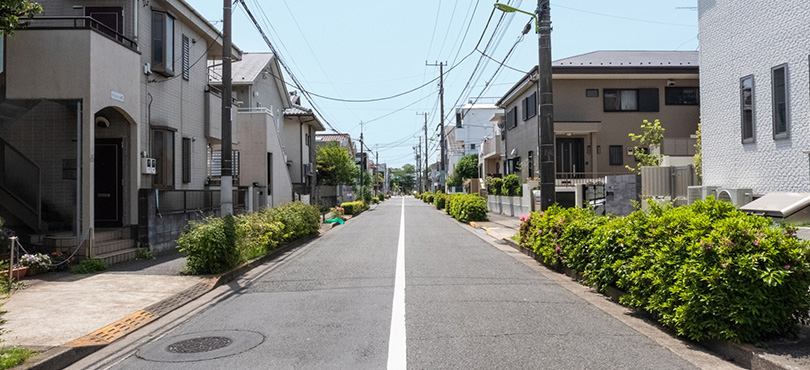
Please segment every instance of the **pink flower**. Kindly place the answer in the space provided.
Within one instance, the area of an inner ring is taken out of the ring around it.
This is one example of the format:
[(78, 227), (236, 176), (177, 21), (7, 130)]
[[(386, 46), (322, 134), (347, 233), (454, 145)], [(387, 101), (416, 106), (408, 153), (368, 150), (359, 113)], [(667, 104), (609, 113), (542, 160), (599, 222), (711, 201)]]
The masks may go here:
[(554, 249), (557, 251), (561, 250), (560, 249), (560, 247), (558, 246)]
[(539, 231), (538, 229), (538, 234), (542, 234), (543, 232), (543, 231), (541, 228)]
[(760, 242), (759, 240), (755, 240), (753, 243), (754, 245), (759, 246)]
[(722, 263), (721, 266), (722, 268), (726, 268), (727, 264), (726, 266), (726, 263)]
[(790, 265), (786, 265), (783, 267), (787, 270), (791, 269), (790, 268)]
[(523, 221), (527, 221), (531, 215), (527, 214), (525, 215), (520, 216), (520, 220)]

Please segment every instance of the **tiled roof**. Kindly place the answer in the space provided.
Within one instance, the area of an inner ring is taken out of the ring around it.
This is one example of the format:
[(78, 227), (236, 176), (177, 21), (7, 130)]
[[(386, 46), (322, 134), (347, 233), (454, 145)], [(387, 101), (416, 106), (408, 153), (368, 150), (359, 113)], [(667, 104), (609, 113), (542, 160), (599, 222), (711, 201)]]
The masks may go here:
[(299, 105), (293, 104), (291, 108), (285, 108), (283, 114), (286, 115), (292, 116), (307, 115), (313, 115), (312, 110)]
[[(242, 60), (232, 63), (232, 84), (251, 84), (257, 79), (268, 64), (272, 61), (274, 54), (270, 53), (243, 53)], [(209, 66), (211, 66), (211, 83), (216, 84), (221, 84), (222, 64), (212, 66), (214, 62), (221, 63), (218, 61), (209, 61)]]
[(316, 137), (316, 141), (327, 141), (346, 142), (351, 140), (351, 138), (349, 134), (317, 134)]

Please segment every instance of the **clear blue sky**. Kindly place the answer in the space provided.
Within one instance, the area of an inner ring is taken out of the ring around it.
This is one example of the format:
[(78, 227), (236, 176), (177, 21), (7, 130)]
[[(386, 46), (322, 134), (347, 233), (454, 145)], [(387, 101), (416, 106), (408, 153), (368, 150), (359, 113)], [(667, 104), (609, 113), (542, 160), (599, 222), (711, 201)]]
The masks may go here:
[[(382, 98), (413, 89), (439, 76), (438, 67), (427, 67), (426, 62), (444, 62), (458, 66), (445, 74), (445, 114), (452, 125), (454, 103), (464, 103), (479, 96), (498, 97), (522, 77), (522, 73), (504, 68), (494, 77), (498, 64), (476, 52), (467, 57), (484, 34), (479, 49), (483, 51), (490, 40), (486, 53), (499, 61), (504, 59), (531, 17), (521, 14), (506, 15), (501, 21), (502, 12), (495, 12), (485, 31), (495, 0), (365, 0), (345, 1), (323, 0), (245, 0), (285, 62), (307, 90), (320, 95), (355, 100)], [(697, 12), (677, 7), (696, 7), (696, 0), (552, 0), (552, 50), (554, 60), (598, 50), (697, 50)], [(371, 103), (347, 103), (315, 98), (316, 109), (338, 130), (359, 138), (361, 121), (366, 122), (364, 135), (367, 145), (373, 149), (378, 145), (380, 161), (394, 167), (415, 162), (412, 146), (416, 145), (425, 118), (418, 113), (429, 112), (429, 134), (435, 137), (439, 121), (438, 82), (397, 98)], [(238, 4), (234, 13), (234, 44), (246, 52), (270, 51), (248, 17)], [(537, 62), (537, 40), (533, 30), (517, 44), (506, 65), (523, 71), (531, 69)], [(222, 2), (209, 0), (186, 0), (204, 16), (221, 27)], [(538, 4), (533, 0), (511, 0), (505, 2), (532, 13)], [(436, 161), (437, 149), (431, 151), (431, 162)], [(483, 92), (486, 81), (491, 81), (489, 88)], [(481, 61), (475, 77), (470, 76)]]

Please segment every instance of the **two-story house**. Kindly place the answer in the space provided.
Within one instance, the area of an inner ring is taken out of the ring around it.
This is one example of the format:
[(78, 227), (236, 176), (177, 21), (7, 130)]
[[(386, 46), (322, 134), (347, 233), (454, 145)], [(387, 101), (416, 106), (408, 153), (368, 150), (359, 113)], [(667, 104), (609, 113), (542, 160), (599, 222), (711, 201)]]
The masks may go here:
[[(251, 208), (272, 207), (292, 201), (293, 193), (289, 170), (286, 163), (281, 134), (284, 123), (284, 110), (291, 107), (290, 96), (285, 86), (278, 59), (273, 53), (242, 53), (242, 60), (232, 64), (232, 86), (235, 103), (239, 108), (234, 124), (237, 128), (233, 148), (239, 160), (238, 186), (252, 189)], [(220, 64), (212, 64), (211, 84), (219, 88), (222, 86)], [(209, 172), (209, 182), (218, 180), (218, 174)], [(211, 150), (221, 150), (218, 145)]]
[[(582, 179), (603, 177), (608, 174), (627, 173), (626, 165), (635, 166), (633, 151), (635, 144), (629, 137), (629, 133), (640, 133), (643, 120), (653, 121), (658, 118), (665, 129), (662, 154), (687, 157), (694, 154), (691, 136), (696, 132), (699, 118), (698, 52), (680, 51), (598, 51), (552, 62), (554, 99), (555, 155), (557, 179)], [(518, 174), (522, 181), (539, 177), (538, 144), (538, 97), (535, 68), (506, 93), (496, 104), (504, 109), (504, 117), (501, 121), (504, 156), (502, 166), (504, 174)]]
[(446, 139), (448, 142), (448, 155), (449, 167), (448, 177), (452, 175), (455, 171), (455, 167), (461, 158), (467, 155), (476, 155), (480, 154), (482, 141), (492, 130), (495, 125), (490, 120), (493, 115), (501, 110), (493, 104), (477, 103), (473, 104), (472, 102), (456, 109), (456, 120), (455, 125), (447, 129)]
[(282, 138), (284, 145), (283, 149), (286, 157), (286, 162), (292, 183), (294, 200), (300, 200), (306, 203), (311, 203), (316, 183), (316, 154), (315, 137), (316, 133), (325, 129), (311, 109), (300, 106), (300, 96), (295, 92), (290, 92), (291, 107), (284, 110), (284, 125), (282, 129), (283, 134)]
[[(0, 213), (21, 234), (49, 234), (27, 238), (32, 245), (69, 252), (81, 249), (79, 255), (104, 259), (110, 263), (134, 257), (134, 239), (159, 251), (171, 248), (186, 222), (204, 212), (212, 212), (219, 207), (219, 189), (206, 187), (208, 148), (220, 141), (221, 98), (209, 84), (207, 61), (222, 59), (222, 34), (183, 0), (153, 0), (148, 2), (120, 0), (78, 2), (61, 0), (41, 0), (45, 12), (30, 21), (30, 27), (3, 38), (3, 60), (0, 109), (0, 141), (3, 147)], [(228, 52), (237, 60), (242, 56), (236, 46)]]
[(700, 38), (703, 185), (729, 189), (749, 189), (754, 197), (772, 192), (810, 192), (810, 171), (807, 154), (810, 149), (810, 112), (808, 56), (810, 52), (810, 3), (801, 1), (775, 2), (757, 0), (745, 2), (745, 11), (741, 11), (739, 3), (726, 0), (699, 1), (698, 2)]

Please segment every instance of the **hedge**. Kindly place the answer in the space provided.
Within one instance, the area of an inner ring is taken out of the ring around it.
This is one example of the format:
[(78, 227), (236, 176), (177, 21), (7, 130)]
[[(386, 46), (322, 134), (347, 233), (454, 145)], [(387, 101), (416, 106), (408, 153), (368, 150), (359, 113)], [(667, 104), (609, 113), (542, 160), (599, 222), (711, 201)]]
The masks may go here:
[(436, 209), (439, 210), (445, 209), (446, 205), (446, 200), (449, 196), (449, 195), (439, 192), (434, 197), (434, 201), (433, 203)]
[(472, 221), (487, 221), (487, 211), (486, 199), (475, 194), (455, 194), (448, 197), (449, 198), (446, 202), (446, 207), (448, 214), (449, 214), (460, 222), (466, 223)]
[(800, 324), (808, 321), (810, 308), (810, 263), (806, 260), (810, 252), (810, 243), (797, 239), (795, 229), (776, 225), (769, 219), (740, 212), (732, 204), (709, 198), (684, 207), (658, 206), (650, 201), (650, 211), (637, 211), (626, 217), (604, 217), (595, 215), (589, 210), (552, 207), (545, 212), (536, 212), (522, 218), (520, 233), (520, 245), (533, 249), (541, 261), (552, 266), (563, 266), (576, 269), (584, 275), (584, 281), (603, 290), (610, 285), (626, 291), (620, 303), (648, 312), (662, 324), (693, 340), (718, 339), (756, 343), (773, 336), (797, 333)]
[(191, 274), (210, 274), (219, 273), (255, 258), (261, 257), (272, 251), (280, 244), (296, 240), (319, 231), (320, 215), (318, 208), (298, 202), (293, 202), (274, 208), (237, 216), (228, 215), (224, 217), (209, 217), (201, 221), (190, 221), (178, 240), (178, 249), (187, 256), (186, 271)]
[(519, 178), (514, 174), (512, 174), (507, 176), (503, 179), (502, 184), (500, 195), (511, 196), (521, 196), (522, 191)]
[(500, 178), (491, 178), (491, 182), (487, 186), (488, 194), (493, 195), (501, 195), (502, 186), (504, 181)]
[(430, 192), (423, 192), (420, 198), (426, 203), (432, 204), (434, 201), (434, 194)]
[(347, 215), (354, 215), (354, 216), (358, 215), (364, 211), (368, 209), (368, 207), (364, 201), (360, 200), (360, 201), (349, 202), (345, 202), (340, 205), (340, 207), (344, 208), (344, 213)]

